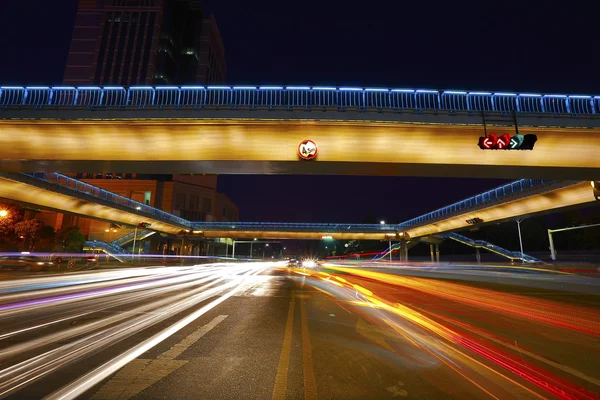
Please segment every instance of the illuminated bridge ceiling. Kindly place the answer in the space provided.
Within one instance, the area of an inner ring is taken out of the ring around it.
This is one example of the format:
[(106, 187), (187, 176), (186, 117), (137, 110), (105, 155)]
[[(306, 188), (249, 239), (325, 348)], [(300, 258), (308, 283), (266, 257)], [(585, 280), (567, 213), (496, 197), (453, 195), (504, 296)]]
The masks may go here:
[[(600, 97), (581, 96), (388, 89), (282, 87), (44, 88), (4, 88), (0, 88), (0, 170), (13, 172), (56, 171), (72, 172), (85, 170), (158, 173), (168, 171), (173, 173), (334, 174), (363, 175), (482, 177), (597, 180), (600, 169), (600, 158), (596, 155), (600, 144)], [(482, 112), (486, 113), (487, 133), (514, 134), (513, 110), (523, 134), (534, 133), (539, 137), (533, 151), (482, 151), (476, 145), (483, 134)], [(300, 160), (298, 145), (305, 139), (312, 139), (318, 147), (318, 156), (312, 160)]]

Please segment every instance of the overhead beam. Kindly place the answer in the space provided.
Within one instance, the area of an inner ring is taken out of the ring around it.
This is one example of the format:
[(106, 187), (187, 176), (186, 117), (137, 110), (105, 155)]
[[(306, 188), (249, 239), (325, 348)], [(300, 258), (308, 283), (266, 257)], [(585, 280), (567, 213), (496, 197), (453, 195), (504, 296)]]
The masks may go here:
[[(600, 160), (595, 149), (600, 148), (600, 136), (597, 129), (555, 128), (527, 128), (522, 133), (537, 133), (538, 140), (533, 151), (482, 151), (477, 146), (478, 137), (483, 134), (481, 126), (469, 126), (375, 122), (239, 120), (225, 120), (77, 121), (25, 121), (3, 120), (0, 124), (0, 138), (3, 148), (0, 171), (58, 171), (74, 172), (85, 169), (137, 172), (212, 173), (410, 175), (425, 176), (530, 177), (556, 179), (596, 179), (600, 170)], [(297, 145), (306, 138), (314, 140), (320, 148), (317, 159), (310, 161), (298, 160)], [(495, 127), (494, 134), (514, 133), (510, 127)]]

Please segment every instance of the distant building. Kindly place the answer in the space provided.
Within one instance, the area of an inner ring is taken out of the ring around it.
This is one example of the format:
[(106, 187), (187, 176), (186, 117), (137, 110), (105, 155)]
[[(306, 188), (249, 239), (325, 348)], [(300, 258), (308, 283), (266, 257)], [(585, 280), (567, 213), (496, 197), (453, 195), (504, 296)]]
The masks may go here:
[(184, 84), (193, 83), (206, 85), (224, 83), (226, 67), (223, 43), (214, 17), (205, 18), (199, 0), (79, 0), (74, 29), (63, 82), (69, 85), (121, 85), (125, 86), (144, 85)]
[[(141, 174), (123, 174), (119, 177), (115, 174), (85, 173), (83, 174), (69, 174), (93, 185), (160, 209), (191, 221), (225, 222), (238, 221), (239, 209), (226, 195), (216, 191), (217, 175), (170, 175), (152, 176)], [(87, 240), (95, 239), (100, 241), (111, 242), (132, 231), (131, 227), (112, 228), (110, 223), (93, 219), (47, 211), (42, 211), (36, 218), (58, 230), (63, 227), (77, 225)], [(228, 244), (220, 240), (195, 238), (189, 238), (185, 241), (188, 248), (187, 254), (196, 255), (212, 255), (224, 253)], [(150, 253), (159, 253), (164, 249), (180, 254), (180, 240), (170, 237), (155, 235), (152, 238), (153, 243), (149, 249)]]

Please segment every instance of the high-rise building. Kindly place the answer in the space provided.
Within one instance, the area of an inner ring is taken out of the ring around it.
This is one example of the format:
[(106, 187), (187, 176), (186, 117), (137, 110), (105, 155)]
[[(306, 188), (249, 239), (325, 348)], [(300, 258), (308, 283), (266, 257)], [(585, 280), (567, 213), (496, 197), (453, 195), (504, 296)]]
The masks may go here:
[(199, 0), (80, 0), (63, 82), (72, 86), (83, 85), (155, 85), (197, 83), (206, 85), (224, 83), (226, 66), (223, 45), (214, 16), (205, 18)]

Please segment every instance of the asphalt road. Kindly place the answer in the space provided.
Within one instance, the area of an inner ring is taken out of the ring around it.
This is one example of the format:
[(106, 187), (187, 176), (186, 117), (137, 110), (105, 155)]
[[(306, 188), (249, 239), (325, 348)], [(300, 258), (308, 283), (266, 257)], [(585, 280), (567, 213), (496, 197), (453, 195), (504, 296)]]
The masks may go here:
[(600, 390), (600, 279), (517, 269), (429, 268), (379, 268), (373, 265), (327, 266), (314, 270), (292, 270), (275, 263), (243, 263), (177, 267), (138, 268), (58, 274), (0, 276), (0, 396), (13, 399), (63, 398), (106, 399), (431, 399), (527, 398), (598, 399)]

